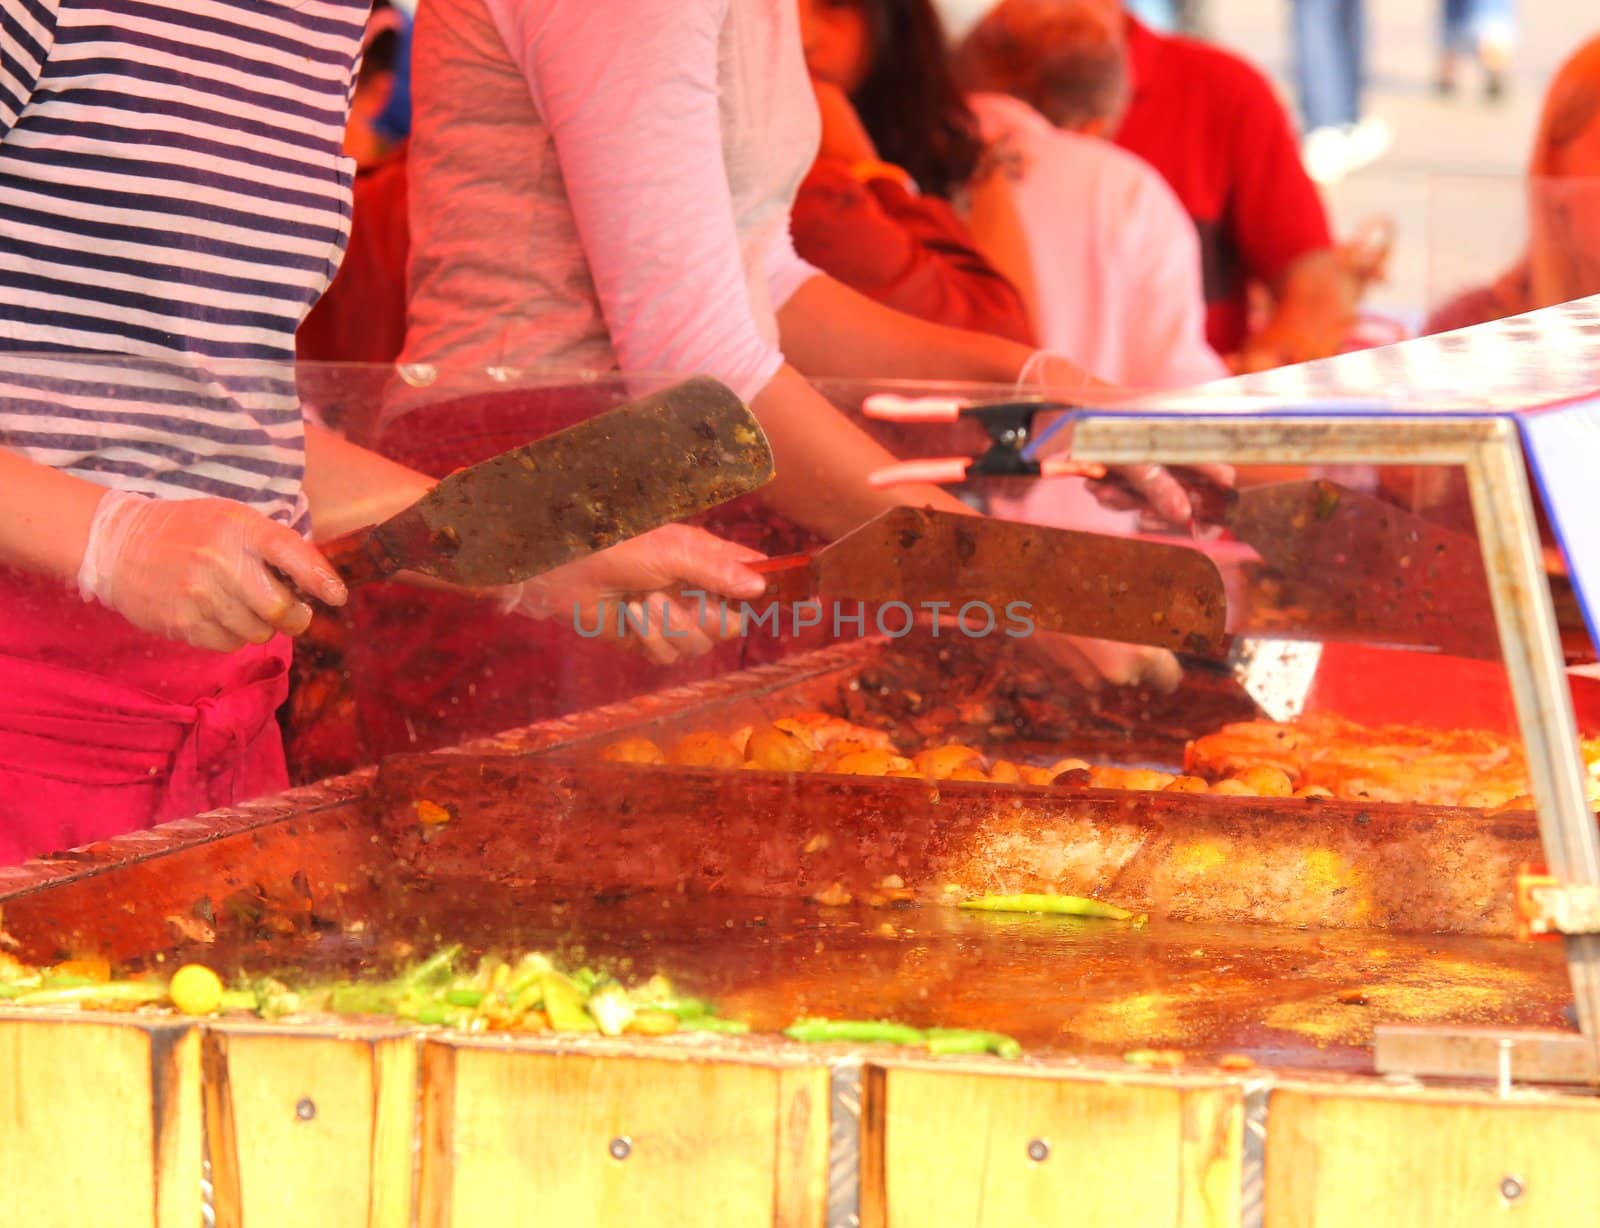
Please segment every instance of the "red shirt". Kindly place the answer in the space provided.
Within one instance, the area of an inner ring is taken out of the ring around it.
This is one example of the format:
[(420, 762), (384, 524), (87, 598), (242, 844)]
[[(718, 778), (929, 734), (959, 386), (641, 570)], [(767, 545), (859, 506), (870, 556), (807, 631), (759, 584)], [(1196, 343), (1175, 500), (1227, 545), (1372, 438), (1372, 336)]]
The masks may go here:
[(1126, 25), (1133, 89), (1131, 104), (1115, 140), (1156, 167), (1170, 184), (1199, 230), (1207, 311), (1207, 340), (1222, 355), (1238, 352), (1245, 338), (1248, 324), (1248, 287), (1252, 282), (1271, 283), (1302, 255), (1331, 246), (1329, 223), (1317, 190), (1304, 170), (1290, 120), (1265, 77), (1240, 57), (1199, 41), (1154, 33), (1130, 17)]
[(1018, 290), (979, 253), (968, 228), (945, 201), (925, 195), (914, 195), (898, 182), (882, 177), (860, 183), (838, 159), (818, 158), (801, 186), (791, 212), (791, 231), (797, 255), (815, 267), (870, 298), (917, 318), (966, 330), (989, 333), (1030, 345), (1035, 342), (1026, 307)]

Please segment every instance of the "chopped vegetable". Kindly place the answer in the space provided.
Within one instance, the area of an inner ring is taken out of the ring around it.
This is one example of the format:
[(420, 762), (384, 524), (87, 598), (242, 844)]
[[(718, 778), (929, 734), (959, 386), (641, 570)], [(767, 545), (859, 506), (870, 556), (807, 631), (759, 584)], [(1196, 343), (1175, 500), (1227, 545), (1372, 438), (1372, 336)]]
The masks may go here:
[(12, 999), (17, 1006), (31, 1006), (73, 1005), (92, 1008), (97, 1005), (139, 1005), (164, 1001), (168, 998), (167, 987), (157, 982), (119, 981), (60, 987), (48, 987), (31, 990)]
[(829, 1043), (838, 1042), (883, 1043), (903, 1045), (914, 1045), (923, 1043), (924, 1035), (919, 1029), (888, 1021), (836, 1020), (821, 1018), (802, 1018), (784, 1030), (784, 1035), (804, 1043)]
[(987, 896), (960, 901), (959, 908), (967, 910), (994, 912), (1052, 914), (1120, 920), (1132, 919), (1133, 913), (1111, 904), (1090, 898), (1067, 895), (1043, 894), (1018, 894), (1001, 896)]
[(443, 825), (453, 821), (454, 816), (450, 810), (443, 806), (428, 800), (418, 800), (413, 804), (419, 823), (425, 826), (432, 826)]
[(1021, 1055), (1021, 1045), (1013, 1038), (1004, 1034), (989, 1031), (933, 1028), (925, 1031), (927, 1046), (930, 1052), (936, 1054), (981, 1053), (987, 1052), (1006, 1059), (1015, 1059)]
[(585, 1008), (583, 991), (576, 983), (557, 972), (550, 972), (541, 977), (544, 1007), (552, 1028), (559, 1032), (593, 1032), (599, 1030), (599, 1025)]
[(199, 964), (186, 964), (172, 975), (168, 991), (172, 1003), (180, 1012), (190, 1015), (206, 1015), (214, 1012), (220, 1004), (223, 991), (221, 980), (210, 968)]
[(635, 1017), (636, 1009), (620, 986), (610, 985), (591, 995), (587, 1005), (588, 1011), (604, 1035), (617, 1036), (623, 1033)]

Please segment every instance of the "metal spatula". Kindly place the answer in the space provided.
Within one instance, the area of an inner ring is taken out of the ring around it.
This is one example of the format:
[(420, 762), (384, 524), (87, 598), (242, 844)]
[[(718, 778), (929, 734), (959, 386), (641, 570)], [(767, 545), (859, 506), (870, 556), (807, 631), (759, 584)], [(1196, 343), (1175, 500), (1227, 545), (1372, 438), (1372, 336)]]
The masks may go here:
[(451, 474), (414, 504), (383, 523), (339, 537), (321, 547), (348, 585), (361, 585), (407, 570), (471, 588), (515, 583), (760, 488), (774, 476), (773, 459), (766, 437), (753, 415), (731, 391), (713, 379), (698, 377), (599, 415), (531, 443)]
[(1007, 626), (1007, 610), (1019, 604), (1026, 607), (1025, 619), (1039, 629), (1210, 655), (1224, 650), (1226, 600), (1218, 568), (1201, 552), (1183, 547), (902, 506), (883, 513), (816, 553), (775, 558), (755, 565), (770, 580), (765, 600), (794, 603), (819, 595), (876, 603), (901, 602), (924, 614), (938, 612), (952, 622), (966, 606), (969, 616)]

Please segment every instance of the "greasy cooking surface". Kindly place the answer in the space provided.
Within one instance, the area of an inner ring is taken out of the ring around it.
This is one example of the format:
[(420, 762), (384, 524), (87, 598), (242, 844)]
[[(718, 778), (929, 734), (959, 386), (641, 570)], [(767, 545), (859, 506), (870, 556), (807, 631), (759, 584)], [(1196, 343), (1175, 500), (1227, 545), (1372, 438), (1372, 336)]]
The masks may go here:
[(670, 892), (554, 900), (546, 893), (442, 882), (409, 890), (382, 939), (371, 929), (252, 943), (227, 940), (203, 953), (213, 964), (264, 972), (293, 962), (318, 972), (388, 969), (410, 950), (461, 940), (470, 950), (539, 948), (641, 977), (664, 970), (682, 989), (714, 998), (723, 1013), (773, 1031), (807, 1014), (1005, 1031), (1035, 1054), (1116, 1056), (1141, 1048), (1178, 1048), (1194, 1061), (1236, 1052), (1273, 1066), (1368, 1070), (1375, 1024), (1445, 1022), (1562, 1028), (1561, 1009), (1569, 997), (1559, 946), (1506, 940), (1150, 922), (1147, 926), (1056, 917), (976, 915), (941, 906), (831, 908), (791, 901), (726, 897), (694, 900)]

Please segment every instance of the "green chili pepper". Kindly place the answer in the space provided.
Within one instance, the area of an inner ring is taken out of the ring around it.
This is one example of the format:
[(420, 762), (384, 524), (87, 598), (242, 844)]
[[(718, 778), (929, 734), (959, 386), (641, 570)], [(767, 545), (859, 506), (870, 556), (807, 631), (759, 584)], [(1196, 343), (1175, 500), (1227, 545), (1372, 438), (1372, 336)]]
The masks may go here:
[(409, 971), (403, 978), (403, 983), (409, 986), (425, 984), (448, 976), (451, 969), (462, 948), (459, 944), (453, 944), (442, 949)]
[(1088, 898), (1066, 895), (1042, 894), (1019, 894), (1000, 896), (987, 896), (960, 901), (960, 909), (993, 912), (1050, 914), (1123, 920), (1131, 919), (1133, 913), (1106, 902)]
[(1021, 1045), (1014, 1038), (1000, 1033), (977, 1030), (933, 1028), (926, 1031), (926, 1043), (930, 1052), (936, 1054), (991, 1053), (1006, 1059), (1013, 1059), (1021, 1056)]
[(475, 1008), (479, 1006), (486, 995), (483, 990), (472, 988), (452, 988), (445, 992), (444, 999), (448, 1004), (460, 1007)]
[(383, 1015), (395, 1012), (401, 993), (398, 986), (373, 986), (357, 984), (341, 984), (333, 987), (329, 996), (328, 1009), (337, 1014)]
[(920, 1030), (890, 1021), (834, 1020), (822, 1018), (803, 1018), (784, 1030), (784, 1034), (792, 1039), (805, 1043), (851, 1042), (914, 1045), (923, 1043), (924, 1035)]
[(750, 1026), (746, 1021), (722, 1018), (710, 1015), (699, 1015), (680, 1019), (680, 1031), (697, 1032), (704, 1032), (733, 1035), (741, 1035), (750, 1032)]
[(255, 992), (248, 989), (224, 989), (218, 1007), (219, 1012), (242, 1011), (258, 1011), (259, 1000)]
[(678, 996), (662, 1000), (647, 1000), (647, 1007), (673, 1014), (680, 1022), (712, 1014), (712, 1004), (703, 999), (690, 996)]
[(91, 1006), (97, 1003), (138, 1004), (159, 1002), (167, 1000), (167, 987), (159, 982), (124, 981), (37, 989), (23, 994), (14, 999), (17, 1005), (30, 1006), (77, 1004)]

